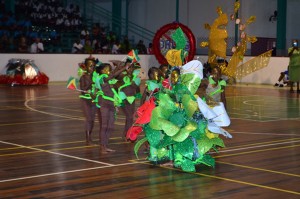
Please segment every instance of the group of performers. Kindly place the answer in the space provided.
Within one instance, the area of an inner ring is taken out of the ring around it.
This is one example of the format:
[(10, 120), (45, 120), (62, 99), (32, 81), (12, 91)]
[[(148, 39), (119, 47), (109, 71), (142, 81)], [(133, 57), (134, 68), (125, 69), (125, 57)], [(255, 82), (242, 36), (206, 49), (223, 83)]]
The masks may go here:
[(139, 88), (140, 80), (138, 76), (139, 72), (139, 67), (136, 63), (132, 63), (129, 59), (125, 62), (119, 62), (113, 71), (110, 63), (103, 63), (91, 56), (85, 59), (84, 63), (80, 64), (79, 71), (80, 81), (79, 79), (81, 95), (80, 95), (83, 112), (85, 116), (85, 122), (86, 144), (91, 145), (93, 144), (92, 137), (92, 133), (95, 119), (97, 114), (100, 127), (99, 135), (100, 143), (100, 151), (103, 155), (109, 152), (114, 152), (115, 150), (108, 148), (109, 139), (114, 126), (116, 107), (121, 107), (126, 117), (126, 123), (124, 129), (123, 137), (125, 138), (125, 134), (132, 124), (135, 104), (136, 99), (140, 96)]
[[(140, 80), (138, 76), (140, 71), (140, 65), (136, 62), (129, 60), (110, 63), (102, 63), (90, 55), (79, 67), (80, 98), (85, 119), (86, 145), (93, 145), (92, 134), (96, 114), (100, 125), (99, 136), (100, 153), (105, 154), (116, 151), (108, 147), (111, 134), (114, 126), (116, 106), (122, 110), (126, 118), (124, 129), (120, 136), (127, 141), (135, 142), (134, 150), (137, 156), (140, 145), (145, 144), (149, 151), (148, 159), (156, 164), (166, 164), (181, 168), (187, 171), (195, 171), (195, 166), (199, 164), (205, 164), (209, 166), (214, 166), (214, 161), (208, 152), (212, 149), (216, 150), (220, 147), (224, 147), (224, 143), (218, 134), (231, 138), (230, 134), (219, 126), (229, 126), (230, 121), (226, 112), (226, 104), (224, 92), (225, 81), (221, 79), (221, 70), (217, 67), (212, 68), (207, 78), (203, 78), (203, 67), (200, 61), (193, 60), (181, 66), (173, 66), (166, 64), (149, 69), (144, 91), (140, 92)], [(136, 99), (140, 99), (140, 106), (135, 110)], [(145, 138), (139, 139), (143, 134)]]

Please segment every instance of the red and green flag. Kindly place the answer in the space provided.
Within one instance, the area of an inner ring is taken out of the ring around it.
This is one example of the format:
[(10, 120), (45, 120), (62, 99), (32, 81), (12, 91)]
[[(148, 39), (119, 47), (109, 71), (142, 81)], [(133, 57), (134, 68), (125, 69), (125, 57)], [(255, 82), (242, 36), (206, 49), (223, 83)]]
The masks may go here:
[(133, 63), (140, 61), (140, 58), (138, 56), (137, 50), (132, 50), (128, 53), (127, 57), (130, 61), (131, 59), (132, 64)]
[(67, 83), (67, 88), (71, 90), (78, 90), (78, 81), (79, 83), (78, 79), (77, 79), (74, 77), (70, 77)]

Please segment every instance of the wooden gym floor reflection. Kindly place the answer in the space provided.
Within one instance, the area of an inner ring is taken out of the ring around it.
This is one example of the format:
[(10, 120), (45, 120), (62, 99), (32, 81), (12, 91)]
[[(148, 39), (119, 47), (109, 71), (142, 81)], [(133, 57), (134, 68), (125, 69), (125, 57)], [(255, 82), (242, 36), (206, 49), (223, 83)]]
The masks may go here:
[[(79, 105), (78, 93), (67, 90), (64, 83), (54, 83), (47, 86), (36, 86), (12, 87), (4, 85), (0, 85), (0, 166), (0, 198), (132, 198), (239, 198), (243, 197), (262, 198), (299, 198), (300, 188), (300, 94), (288, 92), (288, 88), (274, 88), (273, 86), (239, 85), (227, 86), (226, 91), (228, 113), (231, 118), (231, 125), (226, 129), (233, 135), (233, 139), (224, 139), (226, 147), (217, 154), (213, 154), (216, 160), (216, 168), (211, 168), (204, 166), (199, 167), (197, 173), (187, 173), (173, 168), (154, 166), (145, 160), (146, 155), (140, 150), (140, 159), (136, 159), (133, 150), (134, 143), (124, 142), (121, 136), (125, 118), (121, 111), (116, 121), (113, 135), (110, 141), (110, 147), (118, 151), (101, 156), (98, 146), (85, 146), (83, 127), (83, 116)], [(98, 140), (99, 123), (95, 124), (93, 135), (93, 140)]]

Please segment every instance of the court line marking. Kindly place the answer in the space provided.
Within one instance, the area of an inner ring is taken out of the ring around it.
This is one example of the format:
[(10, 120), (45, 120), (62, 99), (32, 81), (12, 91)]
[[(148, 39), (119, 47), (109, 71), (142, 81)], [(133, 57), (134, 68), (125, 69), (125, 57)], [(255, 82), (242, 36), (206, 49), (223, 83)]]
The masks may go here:
[[(50, 108), (64, 110), (76, 112), (80, 112), (81, 114), (82, 110), (71, 109), (63, 108), (55, 106), (38, 105), (37, 105), (34, 105), (34, 107)], [(117, 114), (116, 119), (125, 119), (126, 117), (122, 115), (118, 115)], [(27, 110), (26, 108), (22, 108), (23, 110)], [(79, 116), (77, 117), (82, 117), (80, 116)], [(66, 115), (68, 115), (67, 113)]]
[[(233, 154), (223, 155), (218, 156), (214, 156), (214, 158), (220, 158), (234, 156), (247, 154), (260, 152), (264, 152), (272, 150), (278, 150), (287, 148), (300, 147), (300, 145), (293, 145), (291, 146), (286, 146), (274, 148), (263, 149), (259, 150), (249, 151)], [(222, 152), (221, 150), (220, 153)], [(215, 151), (214, 153), (216, 153)]]
[(221, 161), (215, 161), (218, 163), (234, 166), (239, 167), (255, 170), (263, 171), (266, 172), (279, 174), (284, 175), (295, 177), (300, 177), (300, 175), (289, 173), (277, 171), (267, 169), (257, 168), (259, 167), (254, 167), (243, 165), (232, 163), (225, 162)]
[[(0, 183), (7, 182), (22, 180), (30, 179), (34, 178), (50, 176), (64, 174), (78, 172), (84, 171), (88, 171), (98, 169), (108, 168), (115, 167), (130, 165), (137, 164), (141, 164), (154, 165), (149, 163), (149, 161), (131, 161), (133, 162), (118, 164), (111, 166), (103, 166), (90, 168), (74, 170), (59, 172), (45, 174), (39, 175), (30, 176), (18, 178), (9, 179), (5, 180), (0, 180)], [(300, 195), (300, 193), (298, 192), (282, 189), (277, 188), (258, 184), (246, 182), (243, 181), (226, 178), (201, 173), (191, 172), (186, 172), (179, 169), (166, 167), (161, 166), (157, 166), (166, 169), (174, 170), (178, 171), (206, 177), (211, 178), (227, 181), (233, 182), (235, 183), (247, 185), (261, 188), (273, 190), (292, 194)]]
[(289, 139), (277, 140), (265, 142), (261, 142), (249, 144), (239, 145), (231, 147), (224, 147), (227, 149), (231, 149), (243, 147), (252, 146), (258, 146), (262, 144), (275, 143), (286, 141), (293, 140), (300, 140), (300, 138), (293, 138)]
[(242, 132), (234, 131), (230, 133), (236, 134), (234, 133), (241, 134), (254, 134), (267, 135), (271, 135), (274, 136), (272, 135), (285, 136), (300, 136), (300, 134), (289, 134), (281, 133), (283, 134), (275, 133), (262, 133), (248, 132)]
[[(61, 120), (52, 120), (40, 121), (28, 122), (12, 123), (0, 124), (0, 126), (7, 126), (22, 125), (28, 124), (43, 123), (51, 122), (60, 121), (76, 120), (80, 120), (82, 121), (85, 119), (83, 118), (70, 118), (65, 116), (59, 115), (53, 115), (51, 116), (56, 116), (62, 118), (64, 118), (64, 120), (60, 119)], [(114, 125), (123, 125), (126, 123), (124, 122), (119, 122), (115, 121)], [(96, 120), (95, 122), (97, 123), (98, 121)]]
[(102, 164), (110, 166), (113, 166), (113, 164), (111, 164), (104, 162), (92, 160), (84, 158), (82, 158), (74, 156), (64, 154), (60, 153), (47, 150), (40, 149), (38, 148), (30, 147), (23, 145), (21, 145), (13, 143), (2, 141), (0, 141), (2, 143), (10, 145), (18, 146), (33, 150), (43, 152), (52, 154), (66, 157), (75, 159), (80, 160), (82, 160), (90, 162)]
[(111, 168), (116, 167), (129, 165), (138, 164), (138, 162), (131, 162), (127, 163), (124, 163), (112, 165), (108, 165), (96, 167), (87, 168), (83, 169), (71, 170), (67, 171), (57, 172), (45, 174), (29, 176), (17, 178), (8, 179), (4, 180), (0, 180), (0, 183), (15, 181), (22, 180), (37, 178), (42, 177), (57, 175), (64, 174), (79, 172), (84, 171), (97, 170), (95, 169)]
[[(35, 101), (37, 98), (31, 98), (29, 99), (24, 102), (24, 106), (30, 110), (33, 111), (44, 114), (53, 116), (57, 116), (58, 117), (71, 119), (78, 120), (83, 120), (85, 119), (81, 117), (81, 118), (74, 117), (62, 114), (55, 114), (48, 112), (42, 111), (36, 110), (38, 109), (33, 108), (27, 104), (31, 101)], [(117, 121), (113, 124), (118, 125), (124, 125), (124, 122), (117, 122)], [(45, 95), (44, 97), (46, 97)], [(42, 98), (41, 96), (40, 98)], [(98, 122), (97, 120), (96, 122)]]
[[(85, 141), (72, 141), (70, 142), (60, 142), (56, 143), (46, 144), (32, 145), (28, 147), (36, 147), (51, 146), (60, 145), (71, 144), (80, 143)], [(0, 151), (3, 150), (11, 150), (20, 149), (24, 147), (12, 147), (10, 148), (1, 148)]]
[[(296, 140), (300, 139), (300, 138), (291, 138), (287, 139), (277, 140), (265, 142), (252, 143), (252, 144), (239, 145), (231, 147), (224, 147), (228, 149), (234, 148), (237, 148), (246, 146), (250, 146), (263, 144), (268, 143), (273, 143), (285, 141), (292, 140)], [(80, 141), (76, 141), (62, 142), (47, 144), (29, 145), (29, 147), (38, 147), (49, 146), (62, 145), (79, 143), (86, 142), (82, 140)], [(2, 150), (11, 150), (20, 149), (23, 147), (11, 147), (9, 148), (0, 148), (0, 152)], [(241, 132), (232, 132), (234, 133), (251, 134), (266, 134), (264, 133), (259, 133)], [(270, 135), (287, 135), (294, 136), (297, 134), (276, 134), (270, 133)], [(123, 139), (120, 137), (113, 137), (109, 139), (112, 140), (116, 140)], [(119, 144), (126, 143), (131, 144), (131, 142), (119, 142), (117, 143), (110, 143), (113, 144)], [(62, 121), (60, 120), (53, 120), (56, 121)], [(47, 121), (43, 121), (41, 122), (45, 122)]]
[(54, 122), (59, 121), (63, 121), (74, 120), (71, 118), (64, 118), (66, 119), (52, 120), (37, 121), (31, 122), (26, 122), (12, 123), (0, 124), (0, 126), (8, 126), (21, 125), (28, 124), (43, 123)]
[[(243, 150), (257, 148), (272, 146), (277, 145), (287, 144), (296, 143), (300, 142), (300, 140), (296, 140), (294, 141), (290, 141), (286, 142), (276, 143), (261, 145), (251, 146), (239, 148), (230, 149), (226, 150), (227, 149), (223, 150), (220, 150), (220, 152), (229, 152)], [(215, 151), (214, 153), (216, 153)]]
[(229, 112), (230, 119), (232, 120), (236, 119), (234, 120), (242, 120), (251, 121), (264, 123), (265, 122), (269, 122), (284, 121), (291, 121), (295, 120), (296, 121), (300, 121), (300, 118), (279, 118), (276, 120), (264, 120), (264, 121), (256, 119), (244, 118), (238, 118), (230, 116), (230, 114), (233, 114)]
[(79, 113), (83, 112), (81, 110), (66, 108), (59, 107), (57, 106), (53, 106), (39, 105), (34, 105), (35, 107), (46, 108), (50, 108), (64, 110), (76, 112), (81, 112)]
[[(80, 140), (82, 141), (74, 141), (66, 142), (62, 142), (47, 144), (31, 145), (31, 146), (29, 145), (28, 147), (39, 147), (50, 146), (61, 145), (72, 144), (85, 142), (85, 140)], [(24, 147), (10, 147), (8, 148), (1, 148), (0, 151), (3, 150), (12, 150), (21, 149)], [(115, 140), (122, 139), (122, 137), (114, 137), (112, 138), (108, 139), (110, 140)], [(125, 142), (110, 143), (113, 144), (119, 144), (126, 143), (130, 144), (130, 142), (127, 142), (123, 141)], [(89, 148), (93, 146), (91, 146), (83, 146), (83, 148)], [(60, 149), (59, 147), (58, 149)]]
[[(211, 154), (216, 154), (229, 152), (234, 151), (240, 151), (248, 149), (258, 148), (270, 146), (280, 145), (284, 144), (288, 144), (298, 142), (300, 142), (300, 140), (298, 139), (286, 139), (284, 140), (279, 140), (268, 142), (264, 142), (246, 145), (244, 145), (248, 147), (237, 146), (226, 150), (226, 146), (224, 150), (220, 150), (219, 153), (212, 151)], [(81, 148), (91, 148), (98, 147), (98, 145), (94, 146), (81, 146), (71, 147), (61, 148), (57, 148), (50, 150), (46, 150), (49, 151), (58, 151), (71, 150)], [(36, 153), (39, 151), (36, 151), (32, 152), (26, 152), (14, 153), (4, 154), (0, 155), (0, 157), (7, 156), (11, 156), (25, 154), (29, 154)], [(47, 146), (60, 145), (65, 143), (58, 143), (56, 144), (37, 145), (31, 146), (26, 146), (31, 148), (38, 147)], [(3, 150), (8, 150), (21, 149), (25, 147), (13, 147), (15, 148), (10, 148), (0, 149), (0, 151)], [(111, 143), (116, 145), (119, 144), (131, 144), (128, 142), (119, 142), (115, 143)], [(66, 142), (66, 144), (71, 143), (78, 143), (80, 142), (78, 140), (77, 142)], [(110, 138), (113, 139), (121, 139), (120, 137), (116, 137), (114, 138)], [(292, 140), (287, 142), (283, 142), (281, 141), (286, 141), (288, 140)], [(271, 144), (265, 144), (267, 143), (273, 143)], [(85, 142), (84, 141), (80, 141), (81, 142)], [(265, 145), (260, 145), (263, 144)]]
[[(98, 148), (99, 146), (100, 145), (97, 145), (93, 146), (79, 146), (75, 147), (61, 148), (57, 148), (50, 150), (46, 150), (49, 151), (53, 152), (56, 151), (62, 151), (71, 150), (85, 148)], [(11, 153), (1, 154), (0, 157), (9, 156), (21, 155), (30, 154), (39, 153), (44, 151), (30, 151), (28, 152), (23, 152), (15, 153)], [(20, 148), (16, 148), (18, 149), (22, 149), (25, 147), (18, 147)], [(117, 143), (120, 144), (121, 142)], [(127, 142), (122, 142), (124, 143), (125, 143)], [(115, 144), (117, 144), (116, 142)]]
[[(76, 147), (62, 148), (55, 149), (51, 150), (46, 150), (49, 151), (53, 152), (58, 151), (63, 151), (76, 149), (89, 148), (97, 148), (100, 146), (98, 145), (94, 146), (80, 146)], [(29, 154), (40, 153), (44, 151), (28, 151), (30, 152), (25, 152), (13, 153), (9, 153), (0, 155), (0, 157), (9, 156), (22, 155)], [(23, 149), (21, 148), (20, 148), (18, 149)]]
[(22, 106), (23, 107), (11, 106), (2, 106), (0, 109), (0, 111), (7, 110), (11, 110), (15, 109), (20, 110), (28, 110), (26, 108)]
[[(282, 189), (278, 189), (274, 188), (277, 190), (281, 190)], [(37, 110), (35, 110), (38, 112), (41, 112)], [(300, 194), (300, 193), (296, 192), (294, 192), (299, 194)], [(213, 176), (213, 177), (217, 177), (218, 176)], [(233, 181), (231, 179), (228, 180)], [(287, 191), (289, 190), (285, 190), (283, 191)], [(265, 187), (267, 186), (262, 186), (264, 187)], [(200, 174), (203, 175), (205, 174)], [(44, 113), (46, 113), (45, 111)], [(281, 146), (280, 148), (282, 148)], [(284, 148), (286, 148), (285, 146)], [(261, 186), (263, 185), (259, 185)], [(272, 186), (271, 188), (273, 188)], [(25, 104), (25, 106), (26, 106), (26, 105)], [(28, 107), (27, 106), (27, 108), (28, 108)], [(274, 144), (273, 143), (273, 145), (274, 145)], [(279, 148), (278, 147), (278, 149), (279, 149)], [(220, 177), (218, 177), (218, 178), (219, 178)], [(241, 182), (242, 182), (242, 181), (241, 180)], [(252, 184), (252, 183), (251, 182), (251, 184)]]
[(36, 110), (38, 109), (33, 108), (27, 104), (31, 101), (36, 101), (36, 99), (42, 99), (48, 97), (46, 96), (40, 96), (42, 97), (31, 98), (27, 99), (24, 103), (24, 106), (30, 110), (33, 111), (44, 114), (54, 116), (65, 118), (73, 119), (78, 120), (83, 120), (83, 119), (76, 117), (70, 117), (63, 114), (55, 114), (48, 112), (42, 111)]
[[(289, 190), (272, 187), (258, 184), (248, 182), (226, 178), (213, 175), (206, 174), (195, 172), (190, 172), (184, 171), (180, 169), (167, 167), (161, 166), (157, 166), (159, 167), (167, 169), (179, 171), (195, 175), (203, 176), (205, 177), (217, 179), (225, 181), (233, 182), (235, 183), (247, 185), (261, 188), (273, 190), (288, 193), (298, 195), (300, 195), (300, 192), (293, 191)], [(150, 165), (150, 163), (141, 162), (141, 164), (145, 164)]]

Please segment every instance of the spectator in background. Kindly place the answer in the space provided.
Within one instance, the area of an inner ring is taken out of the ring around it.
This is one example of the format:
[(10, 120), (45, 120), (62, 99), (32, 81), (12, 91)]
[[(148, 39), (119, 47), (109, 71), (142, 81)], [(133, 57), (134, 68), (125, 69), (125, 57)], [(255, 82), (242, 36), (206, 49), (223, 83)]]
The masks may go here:
[(22, 35), (19, 39), (18, 43), (17, 52), (20, 53), (29, 53), (29, 47), (27, 43), (27, 39), (26, 37)]
[(40, 39), (41, 38), (35, 38), (33, 43), (31, 45), (30, 49), (30, 53), (40, 53), (44, 52), (44, 46)]
[(84, 48), (84, 53), (92, 54), (93, 52), (92, 43), (90, 39), (86, 39), (85, 42), (85, 44), (83, 48)]
[(85, 37), (89, 36), (89, 32), (86, 26), (84, 26), (80, 34), (80, 36), (83, 38), (87, 38)]
[(149, 45), (147, 49), (147, 54), (153, 54), (153, 47), (152, 43), (149, 43)]
[(96, 54), (101, 53), (102, 53), (102, 50), (100, 40), (96, 38), (94, 38), (92, 42), (92, 46), (94, 53), (98, 53)]
[(126, 54), (131, 50), (131, 46), (127, 36), (126, 35), (120, 45), (120, 53)]
[(119, 54), (120, 44), (118, 40), (116, 41), (114, 41), (112, 48), (112, 52), (110, 53), (115, 54)]
[(101, 37), (100, 36), (101, 28), (99, 23), (95, 23), (92, 28), (92, 37), (93, 39), (97, 39)]
[(83, 53), (83, 45), (81, 44), (79, 39), (75, 41), (72, 48), (72, 53)]
[(284, 87), (284, 84), (289, 84), (289, 79), (288, 70), (284, 70), (286, 71), (281, 72), (279, 77), (277, 83), (274, 84), (274, 86), (279, 87)]
[(137, 49), (139, 54), (147, 54), (147, 49), (145, 45), (144, 44), (143, 40), (139, 40), (138, 44), (136, 45), (136, 49)]
[(291, 46), (288, 50), (288, 55), (290, 58), (288, 69), (289, 73), (290, 81), (291, 81), (290, 86), (290, 92), (293, 93), (294, 93), (293, 87), (293, 83), (296, 82), (297, 84), (297, 93), (300, 93), (299, 83), (300, 81), (300, 50), (298, 44), (298, 40), (293, 40), (292, 43), (292, 48)]

